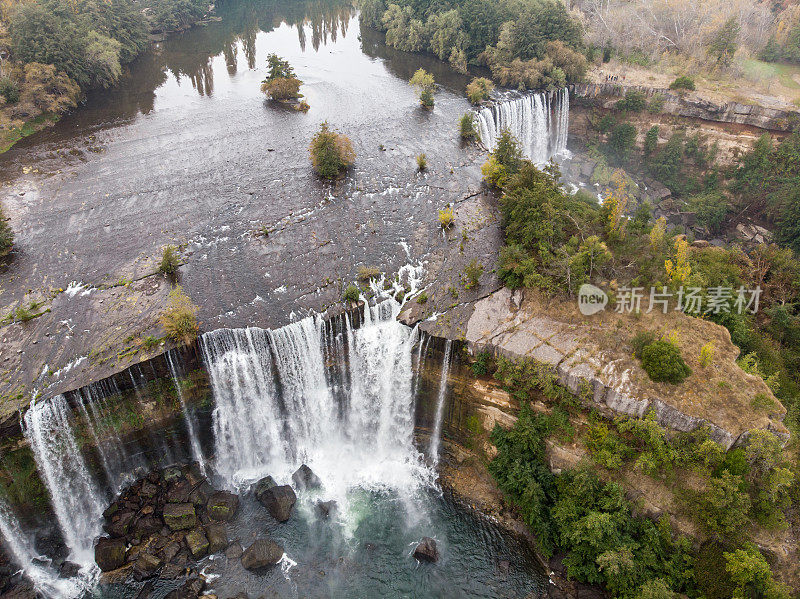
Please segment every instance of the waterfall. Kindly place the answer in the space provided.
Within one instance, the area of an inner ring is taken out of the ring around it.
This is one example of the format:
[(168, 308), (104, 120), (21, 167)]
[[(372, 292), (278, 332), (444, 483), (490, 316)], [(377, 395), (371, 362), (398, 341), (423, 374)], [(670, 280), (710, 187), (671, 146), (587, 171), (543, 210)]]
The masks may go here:
[(35, 550), (30, 538), (23, 533), (17, 520), (9, 508), (4, 502), (0, 501), (0, 538), (15, 562), (43, 595), (60, 599), (67, 597), (77, 597), (91, 586), (91, 577), (85, 575), (77, 578), (69, 579), (60, 578), (55, 570), (51, 567), (47, 558), (38, 554)]
[(434, 464), (438, 463), (441, 440), (441, 434), (449, 371), (452, 345), (452, 340), (448, 339), (446, 342), (441, 374), (439, 389), (437, 399), (433, 430), (430, 438), (429, 455)]
[(78, 447), (70, 422), (71, 411), (64, 395), (58, 395), (46, 401), (33, 402), (24, 417), (24, 433), (29, 442), (35, 458), (39, 472), (49, 492), (57, 520), (67, 545), (72, 552), (71, 559), (86, 568), (92, 567), (94, 563), (93, 546), (94, 540), (101, 532), (101, 517), (104, 503), (88, 471)]
[(524, 155), (538, 165), (545, 163), (554, 156), (566, 154), (567, 148), (569, 117), (569, 93), (567, 87), (555, 92), (532, 93), (499, 102), (478, 112), (477, 117), (481, 141), (489, 151), (494, 151), (499, 134), (504, 130), (508, 130), (520, 142)]
[(197, 462), (202, 473), (206, 476), (206, 465), (197, 433), (197, 423), (194, 414), (189, 412), (184, 396), (179, 374), (180, 374), (172, 355), (173, 350), (166, 352), (166, 356), (174, 386), (180, 402), (185, 423), (190, 443), (193, 459)]
[(413, 443), (412, 349), (418, 340), (417, 332), (395, 321), (400, 305), (390, 298), (377, 306), (366, 308), (362, 328), (353, 329), (349, 318), (341, 318), (338, 328), (318, 317), (309, 317), (276, 330), (248, 329), (220, 330), (205, 334), (200, 341), (209, 372), (216, 404), (213, 414), (218, 472), (231, 486), (238, 486), (268, 474), (285, 481), (302, 462), (308, 464), (321, 478), (328, 494), (343, 502), (349, 489), (356, 488), (405, 489), (431, 477)]

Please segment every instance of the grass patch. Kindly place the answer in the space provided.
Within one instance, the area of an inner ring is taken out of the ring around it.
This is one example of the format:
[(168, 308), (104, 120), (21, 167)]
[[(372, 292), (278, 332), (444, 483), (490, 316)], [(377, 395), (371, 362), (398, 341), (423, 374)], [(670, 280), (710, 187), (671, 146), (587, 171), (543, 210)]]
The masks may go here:
[(37, 132), (45, 127), (55, 123), (60, 119), (60, 115), (50, 114), (43, 114), (26, 122), (20, 127), (12, 128), (4, 132), (0, 133), (0, 153), (4, 153), (10, 149), (19, 141)]

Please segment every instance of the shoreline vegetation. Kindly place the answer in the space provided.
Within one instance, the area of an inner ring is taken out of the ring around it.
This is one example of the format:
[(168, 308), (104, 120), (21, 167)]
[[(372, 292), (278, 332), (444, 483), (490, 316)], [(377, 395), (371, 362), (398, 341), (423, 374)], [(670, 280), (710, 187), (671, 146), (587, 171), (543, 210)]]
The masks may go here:
[(8, 58), (3, 60), (0, 72), (0, 155), (20, 140), (58, 121), (62, 114), (78, 105), (85, 93), (92, 89), (113, 87), (119, 80), (125, 67), (149, 47), (152, 35), (180, 32), (191, 28), (208, 16), (209, 4), (203, 0), (147, 0), (138, 3), (131, 0), (117, 0), (110, 4), (97, 0), (25, 2), (13, 0), (0, 5), (0, 49)]

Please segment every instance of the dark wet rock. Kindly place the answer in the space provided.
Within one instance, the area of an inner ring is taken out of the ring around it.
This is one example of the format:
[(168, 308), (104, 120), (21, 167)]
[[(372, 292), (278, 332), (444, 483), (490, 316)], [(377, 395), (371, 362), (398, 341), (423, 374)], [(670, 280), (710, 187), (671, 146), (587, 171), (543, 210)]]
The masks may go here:
[(152, 595), (154, 588), (152, 581), (147, 581), (142, 587), (136, 595), (135, 599), (148, 599)]
[(186, 530), (194, 528), (197, 524), (197, 518), (194, 506), (189, 503), (171, 503), (164, 506), (163, 511), (163, 516), (164, 522), (172, 531), (181, 530)]
[(228, 547), (227, 527), (223, 524), (210, 524), (205, 527), (205, 535), (208, 540), (208, 553), (212, 554), (221, 552)]
[(319, 488), (322, 484), (320, 479), (316, 475), (305, 463), (297, 469), (292, 476), (292, 479), (295, 485), (298, 490), (303, 490)]
[(185, 477), (192, 489), (196, 488), (200, 484), (206, 480), (206, 477), (203, 475), (197, 462), (193, 462), (192, 464), (183, 468), (183, 472)]
[(178, 564), (168, 563), (161, 570), (159, 574), (159, 578), (166, 580), (174, 580), (179, 578), (184, 575), (186, 570), (184, 566), (176, 565)]
[(217, 491), (210, 496), (207, 505), (207, 511), (210, 518), (217, 521), (229, 521), (233, 519), (238, 508), (239, 502), (238, 496), (232, 493), (225, 491)]
[(203, 580), (197, 577), (193, 577), (188, 580), (179, 587), (166, 595), (165, 599), (195, 599), (199, 597), (205, 586), (205, 584)]
[(211, 496), (214, 492), (213, 488), (207, 481), (203, 481), (189, 494), (188, 501), (196, 506), (205, 506)]
[(270, 539), (266, 538), (260, 538), (244, 551), (241, 557), (241, 562), (243, 567), (254, 572), (277, 564), (282, 558), (284, 551), (279, 545)]
[(209, 542), (202, 528), (196, 528), (190, 532), (184, 537), (189, 550), (194, 558), (198, 559), (206, 555), (209, 550)]
[(267, 491), (277, 486), (277, 484), (271, 476), (267, 476), (259, 480), (259, 481), (252, 485), (251, 489), (255, 497), (260, 503), (264, 504), (264, 500), (262, 499)]
[(178, 542), (171, 542), (162, 549), (162, 555), (165, 562), (171, 562), (174, 557), (180, 552), (181, 546)]
[(152, 515), (145, 515), (137, 519), (134, 528), (135, 535), (140, 538), (146, 537), (152, 534), (158, 533), (162, 527), (162, 523), (160, 519), (151, 514)]
[(32, 582), (26, 579), (22, 579), (17, 583), (3, 593), (2, 599), (38, 599), (38, 595)]
[(118, 500), (111, 503), (106, 509), (103, 513), (103, 517), (107, 520), (111, 519), (119, 510), (120, 506), (120, 501)]
[(106, 537), (101, 537), (97, 542), (95, 549), (95, 560), (101, 571), (106, 572), (114, 570), (124, 565), (126, 556), (126, 547), (125, 542), (121, 539), (113, 539)]
[(232, 560), (239, 559), (242, 555), (243, 549), (241, 545), (238, 541), (233, 543), (229, 546), (225, 552), (226, 559)]
[(111, 523), (105, 526), (106, 531), (113, 537), (121, 537), (127, 535), (130, 529), (130, 526), (135, 516), (135, 513), (131, 511), (123, 512), (113, 517)]
[(415, 549), (413, 555), (418, 561), (437, 562), (439, 558), (439, 554), (436, 542), (435, 540), (429, 537), (424, 537)]
[(64, 561), (61, 565), (59, 569), (59, 578), (72, 578), (78, 576), (80, 572), (81, 567), (79, 564), (69, 561)]
[(258, 499), (268, 510), (273, 518), (281, 522), (285, 522), (290, 518), (293, 507), (296, 501), (296, 495), (293, 489), (287, 485), (282, 486), (274, 486), (262, 493)]
[(157, 495), (158, 491), (158, 487), (154, 484), (148, 481), (144, 481), (139, 490), (139, 496), (146, 499), (152, 499)]
[(179, 479), (183, 477), (183, 473), (181, 472), (180, 468), (176, 467), (169, 467), (164, 469), (162, 473), (163, 479), (165, 482), (169, 483)]
[(59, 532), (50, 530), (36, 536), (35, 541), (35, 548), (40, 555), (45, 555), (57, 562), (65, 559), (70, 555), (70, 550), (63, 540)]
[(231, 599), (250, 599), (248, 594), (247, 593), (242, 591), (233, 596)]
[(134, 578), (139, 581), (152, 577), (162, 565), (162, 561), (157, 557), (148, 553), (141, 553), (134, 564)]
[(191, 491), (191, 487), (189, 483), (186, 479), (181, 479), (171, 484), (167, 492), (167, 501), (171, 503), (188, 503)]
[(316, 504), (317, 509), (321, 516), (326, 519), (335, 511), (337, 505), (335, 501), (330, 500), (328, 501), (318, 501)]

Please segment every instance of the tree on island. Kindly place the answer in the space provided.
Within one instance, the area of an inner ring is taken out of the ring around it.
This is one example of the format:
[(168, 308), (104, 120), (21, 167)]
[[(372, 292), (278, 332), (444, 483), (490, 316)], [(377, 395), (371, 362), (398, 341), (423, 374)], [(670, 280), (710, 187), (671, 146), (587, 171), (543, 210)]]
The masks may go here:
[(313, 137), (309, 149), (313, 169), (321, 177), (327, 179), (334, 179), (354, 164), (356, 156), (349, 138), (331, 129), (326, 121), (320, 125), (320, 129)]
[(266, 78), (261, 84), (261, 91), (277, 101), (282, 101), (297, 100), (303, 96), (298, 91), (303, 82), (297, 78), (292, 67), (288, 62), (277, 55), (273, 53), (268, 56), (267, 63), (268, 61), (269, 72)]
[(426, 108), (432, 108), (435, 103), (434, 97), (435, 89), (435, 80), (433, 75), (420, 68), (413, 75), (409, 82), (412, 86), (416, 88), (421, 105)]

